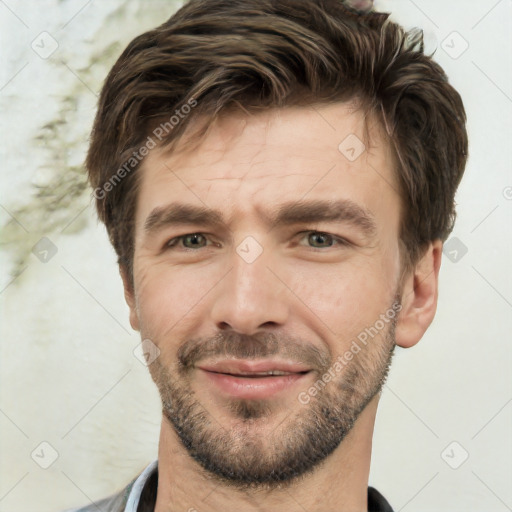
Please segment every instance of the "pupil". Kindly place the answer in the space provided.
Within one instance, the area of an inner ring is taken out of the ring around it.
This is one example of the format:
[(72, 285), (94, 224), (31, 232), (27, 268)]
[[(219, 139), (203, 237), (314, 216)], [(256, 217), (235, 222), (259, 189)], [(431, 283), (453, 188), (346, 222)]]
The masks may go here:
[(324, 244), (326, 239), (329, 236), (324, 233), (316, 233), (311, 236), (315, 237), (320, 240), (319, 244)]
[(201, 235), (197, 234), (193, 234), (188, 237), (189, 242), (190, 241), (192, 245), (198, 245), (197, 240)]

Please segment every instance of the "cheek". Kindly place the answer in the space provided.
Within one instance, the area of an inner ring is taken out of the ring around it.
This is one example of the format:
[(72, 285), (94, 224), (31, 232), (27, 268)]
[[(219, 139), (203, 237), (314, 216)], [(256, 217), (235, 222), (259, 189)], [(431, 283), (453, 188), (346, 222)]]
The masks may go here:
[(204, 307), (208, 292), (219, 279), (209, 271), (190, 267), (177, 268), (164, 264), (156, 264), (149, 265), (137, 275), (136, 286), (138, 310), (142, 335), (157, 340), (172, 338), (181, 339), (184, 332), (189, 331), (193, 323)]
[(390, 276), (394, 270), (388, 266), (392, 260), (385, 265), (380, 262), (376, 262), (374, 257), (368, 257), (342, 265), (304, 267), (296, 269), (290, 289), (294, 291), (297, 298), (297, 308), (304, 308), (299, 305), (299, 301), (304, 304), (314, 322), (323, 330), (348, 342), (351, 338), (356, 336), (366, 327), (373, 324), (390, 305), (394, 296), (394, 290)]

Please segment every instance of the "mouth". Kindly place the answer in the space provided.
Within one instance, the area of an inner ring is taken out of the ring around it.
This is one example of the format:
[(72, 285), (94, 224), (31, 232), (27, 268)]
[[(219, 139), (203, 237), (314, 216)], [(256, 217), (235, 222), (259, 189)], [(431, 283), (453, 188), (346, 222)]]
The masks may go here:
[(312, 371), (310, 369), (298, 363), (286, 361), (254, 361), (226, 360), (210, 364), (202, 364), (198, 368), (203, 376), (214, 390), (230, 397), (250, 399), (264, 399), (286, 391), (290, 391)]
[(271, 377), (274, 376), (282, 376), (300, 374), (308, 373), (307, 371), (299, 372), (287, 372), (276, 370), (272, 370), (267, 372), (239, 372), (235, 373), (229, 372), (218, 372), (212, 371), (212, 373), (217, 373), (221, 374), (247, 378)]

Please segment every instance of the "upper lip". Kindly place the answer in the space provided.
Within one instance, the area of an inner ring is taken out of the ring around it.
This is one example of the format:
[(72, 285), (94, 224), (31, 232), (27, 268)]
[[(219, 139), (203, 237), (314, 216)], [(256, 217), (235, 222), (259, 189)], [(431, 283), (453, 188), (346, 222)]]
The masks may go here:
[(311, 369), (300, 363), (281, 360), (238, 360), (230, 359), (210, 363), (206, 363), (198, 365), (200, 369), (213, 372), (237, 375), (249, 375), (257, 373), (262, 373), (276, 371), (290, 373), (304, 373)]

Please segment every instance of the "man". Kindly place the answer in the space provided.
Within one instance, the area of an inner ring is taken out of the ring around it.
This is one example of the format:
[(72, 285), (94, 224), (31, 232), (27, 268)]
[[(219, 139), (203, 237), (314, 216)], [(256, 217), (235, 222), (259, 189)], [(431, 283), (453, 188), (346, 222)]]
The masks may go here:
[(381, 13), (357, 11), (336, 0), (192, 0), (161, 26), (134, 39), (111, 70), (102, 91), (86, 164), (98, 211), (116, 250), (132, 327), (141, 333), (149, 369), (162, 398), (162, 420), (158, 459), (117, 495), (80, 510), (191, 512), (267, 511), (352, 512), (393, 510), (382, 495), (368, 485), (373, 427), (379, 398), (395, 348), (415, 346), (433, 320), (436, 309), (442, 245), (454, 226), (454, 196), (467, 160), (467, 139), (463, 103), (439, 66), (423, 53), (421, 33), (408, 34)]

